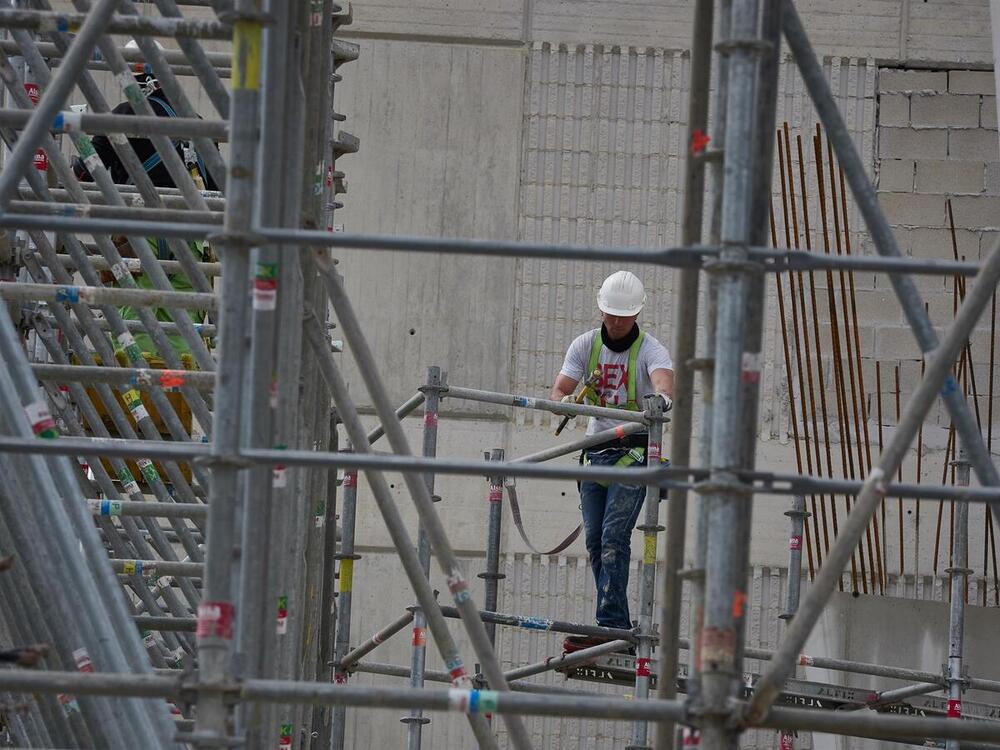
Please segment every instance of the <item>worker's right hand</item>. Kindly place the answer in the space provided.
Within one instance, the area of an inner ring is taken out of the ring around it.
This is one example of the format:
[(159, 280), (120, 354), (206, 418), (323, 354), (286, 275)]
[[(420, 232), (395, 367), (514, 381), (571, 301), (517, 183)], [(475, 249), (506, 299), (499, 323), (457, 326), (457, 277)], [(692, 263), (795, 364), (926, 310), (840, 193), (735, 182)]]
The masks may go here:
[(563, 396), (560, 400), (561, 403), (576, 403), (575, 396), (572, 394), (568, 394)]

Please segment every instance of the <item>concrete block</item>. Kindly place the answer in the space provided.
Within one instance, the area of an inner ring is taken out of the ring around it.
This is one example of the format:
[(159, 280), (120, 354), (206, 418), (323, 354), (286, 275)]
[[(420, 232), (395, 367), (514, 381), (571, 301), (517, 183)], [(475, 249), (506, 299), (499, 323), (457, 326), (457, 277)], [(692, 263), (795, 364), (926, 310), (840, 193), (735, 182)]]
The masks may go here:
[[(910, 255), (917, 258), (934, 259), (953, 259), (953, 254), (951, 233), (948, 227), (934, 228), (921, 227), (907, 230), (905, 235), (906, 249)], [(959, 256), (975, 257), (978, 252), (979, 244), (979, 233), (964, 229), (956, 228), (955, 237)]]
[(914, 191), (919, 193), (978, 194), (984, 189), (985, 165), (983, 161), (935, 160), (922, 160), (916, 162), (916, 175)]
[(980, 126), (989, 129), (997, 129), (998, 125), (996, 101), (996, 97), (992, 96), (985, 96), (981, 98), (980, 111)]
[[(941, 129), (934, 129), (916, 130), (909, 128), (880, 128), (879, 133), (879, 156), (883, 158), (923, 159), (944, 158), (948, 155), (948, 131)], [(961, 158), (975, 158), (973, 157), (957, 157)]]
[(911, 192), (914, 187), (915, 162), (911, 159), (883, 159), (879, 161), (878, 174), (878, 181), (877, 186), (880, 191), (891, 192)]
[(875, 334), (875, 356), (882, 360), (890, 359), (907, 360), (921, 360), (921, 353), (909, 326), (883, 326), (876, 329)]
[(948, 72), (940, 71), (896, 70), (881, 69), (879, 73), (878, 88), (881, 93), (890, 92), (932, 91), (937, 92), (947, 91), (948, 83)]
[(995, 247), (1000, 237), (1000, 231), (990, 231), (980, 233), (980, 246), (979, 259), (986, 259)]
[(970, 229), (983, 229), (1000, 227), (1000, 197), (990, 196), (972, 196), (968, 197), (960, 196), (952, 199), (955, 226)]
[(921, 195), (909, 193), (878, 193), (879, 202), (890, 224), (894, 225), (917, 226), (943, 226), (945, 214), (944, 209), (944, 200), (938, 195)]
[(879, 97), (878, 121), (881, 126), (908, 126), (910, 122), (910, 97), (906, 94), (884, 94)]
[(985, 165), (984, 189), (985, 194), (990, 195), (996, 195), (1000, 194), (1000, 163), (996, 162), (992, 162)]
[(995, 95), (995, 85), (994, 74), (989, 71), (949, 71), (948, 92), (959, 94), (970, 94)]
[(980, 97), (973, 95), (931, 94), (927, 95), (912, 95), (910, 106), (910, 119), (913, 128), (953, 127), (962, 128), (974, 128), (979, 126)]
[(995, 161), (1000, 160), (1000, 153), (998, 135), (997, 130), (973, 129), (967, 130), (953, 130), (948, 133), (948, 156), (952, 159)]

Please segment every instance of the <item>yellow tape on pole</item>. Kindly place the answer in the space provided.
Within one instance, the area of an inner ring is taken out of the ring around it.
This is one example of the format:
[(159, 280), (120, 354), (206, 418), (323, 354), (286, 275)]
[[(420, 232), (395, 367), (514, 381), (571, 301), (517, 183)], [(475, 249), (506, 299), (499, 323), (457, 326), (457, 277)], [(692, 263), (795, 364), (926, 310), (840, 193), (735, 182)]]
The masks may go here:
[(353, 560), (349, 559), (341, 560), (339, 575), (340, 585), (340, 593), (352, 592), (353, 578)]
[(655, 534), (651, 533), (647, 533), (644, 537), (644, 553), (643, 560), (644, 564), (655, 564), (656, 560), (657, 544), (657, 539)]
[(233, 90), (248, 90), (255, 91), (259, 90), (260, 80), (261, 48), (261, 25), (259, 21), (242, 20), (234, 23), (232, 82)]

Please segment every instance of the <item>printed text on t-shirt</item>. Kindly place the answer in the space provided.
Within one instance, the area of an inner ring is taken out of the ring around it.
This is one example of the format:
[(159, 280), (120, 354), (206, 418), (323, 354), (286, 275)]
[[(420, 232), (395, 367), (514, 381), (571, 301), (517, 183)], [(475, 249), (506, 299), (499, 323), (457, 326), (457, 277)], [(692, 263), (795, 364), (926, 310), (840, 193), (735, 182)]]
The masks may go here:
[(601, 363), (602, 374), (598, 385), (601, 393), (601, 405), (613, 404), (619, 405), (619, 394), (623, 389), (627, 389), (628, 381), (627, 365), (616, 363)]

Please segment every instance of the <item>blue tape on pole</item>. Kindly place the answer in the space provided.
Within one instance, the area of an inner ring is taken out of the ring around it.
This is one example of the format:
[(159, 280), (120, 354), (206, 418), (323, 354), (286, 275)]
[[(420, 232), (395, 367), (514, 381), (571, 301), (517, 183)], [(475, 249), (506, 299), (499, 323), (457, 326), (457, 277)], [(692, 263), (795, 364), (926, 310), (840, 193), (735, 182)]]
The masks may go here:
[(65, 33), (69, 31), (69, 24), (67, 18), (64, 16), (60, 16), (57, 20), (57, 31), (61, 33)]
[(471, 714), (477, 713), (479, 708), (480, 696), (480, 690), (472, 690), (469, 695), (468, 712)]
[(547, 619), (536, 617), (526, 617), (521, 620), (520, 625), (522, 628), (539, 630), (550, 630), (553, 621)]
[(943, 384), (941, 392), (943, 394), (948, 394), (954, 392), (958, 390), (958, 385), (956, 380), (950, 373), (946, 378)]
[(52, 129), (56, 131), (62, 131), (64, 126), (64, 120), (63, 113), (61, 112), (56, 115), (53, 124)]
[(100, 515), (111, 515), (111, 502), (107, 500), (102, 500), (100, 506)]
[(75, 286), (59, 286), (56, 290), (56, 302), (66, 302), (72, 304), (78, 303), (80, 298), (79, 288)]

